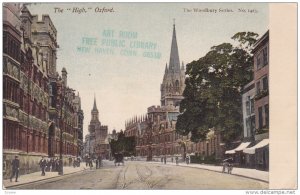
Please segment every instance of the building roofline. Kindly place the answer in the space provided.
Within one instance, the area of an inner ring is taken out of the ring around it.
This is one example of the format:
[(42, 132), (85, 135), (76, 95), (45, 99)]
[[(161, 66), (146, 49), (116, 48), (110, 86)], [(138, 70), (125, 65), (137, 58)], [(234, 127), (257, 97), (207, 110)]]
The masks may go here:
[(257, 50), (263, 43), (264, 42), (269, 39), (269, 29), (263, 36), (254, 43), (254, 48), (252, 52), (253, 53), (255, 53)]

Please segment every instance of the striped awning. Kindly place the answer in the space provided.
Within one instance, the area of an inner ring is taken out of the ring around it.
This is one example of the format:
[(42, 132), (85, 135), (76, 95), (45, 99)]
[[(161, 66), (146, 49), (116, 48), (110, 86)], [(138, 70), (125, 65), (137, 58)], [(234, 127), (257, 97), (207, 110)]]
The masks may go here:
[(240, 144), (237, 148), (230, 150), (226, 151), (225, 154), (233, 154), (237, 151), (241, 151), (248, 147), (249, 146), (251, 142), (244, 142)]
[(249, 148), (244, 149), (243, 152), (249, 154), (255, 154), (255, 150), (266, 146), (269, 144), (269, 139), (264, 139), (258, 143), (254, 146)]

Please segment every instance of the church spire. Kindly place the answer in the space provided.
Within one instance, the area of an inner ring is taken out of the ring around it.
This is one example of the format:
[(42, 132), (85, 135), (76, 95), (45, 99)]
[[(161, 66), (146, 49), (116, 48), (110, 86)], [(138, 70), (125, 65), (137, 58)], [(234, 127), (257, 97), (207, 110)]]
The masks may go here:
[(96, 100), (95, 95), (94, 93), (94, 100), (93, 111), (98, 111), (96, 104)]
[(177, 71), (180, 70), (180, 64), (178, 50), (176, 35), (175, 23), (175, 19), (174, 18), (173, 31), (171, 47), (170, 57), (169, 66), (169, 70)]

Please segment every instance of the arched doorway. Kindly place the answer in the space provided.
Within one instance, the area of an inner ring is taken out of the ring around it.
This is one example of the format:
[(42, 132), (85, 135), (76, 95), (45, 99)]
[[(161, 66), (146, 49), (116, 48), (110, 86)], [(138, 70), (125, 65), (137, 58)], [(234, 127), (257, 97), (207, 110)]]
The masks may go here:
[(54, 157), (55, 153), (55, 125), (52, 121), (49, 125), (48, 132), (48, 156), (50, 157)]

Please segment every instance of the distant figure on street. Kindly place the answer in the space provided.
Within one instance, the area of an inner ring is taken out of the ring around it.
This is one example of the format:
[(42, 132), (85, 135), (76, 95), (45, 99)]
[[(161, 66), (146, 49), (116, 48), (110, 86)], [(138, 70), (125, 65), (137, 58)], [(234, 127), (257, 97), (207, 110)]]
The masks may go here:
[(45, 176), (45, 169), (47, 164), (46, 159), (44, 159), (43, 155), (42, 158), (39, 163), (42, 173), (42, 174), (40, 175)]
[(86, 155), (85, 161), (86, 163), (86, 168), (89, 164), (89, 159)]
[(171, 159), (172, 163), (173, 163), (173, 156)]
[(223, 165), (222, 163), (223, 166), (222, 173), (225, 173), (226, 169), (227, 167), (228, 169), (228, 163), (226, 158), (224, 161), (223, 159)]
[(189, 164), (189, 156), (186, 156), (186, 164)]
[(166, 155), (164, 158), (164, 164), (166, 164)]
[(56, 171), (56, 160), (53, 158), (51, 159), (52, 167), (51, 171), (54, 172)]
[(56, 158), (55, 163), (55, 171), (58, 172), (60, 167), (59, 160), (60, 159)]
[(175, 157), (176, 165), (178, 165), (178, 156)]
[(91, 170), (93, 166), (93, 162), (92, 158), (89, 158), (89, 166)]
[(70, 156), (69, 161), (69, 166), (72, 166), (72, 158)]
[(96, 160), (96, 169), (98, 169), (99, 163), (98, 157)]
[(163, 163), (163, 157), (161, 157), (161, 163)]
[(102, 165), (102, 157), (100, 155), (98, 158), (98, 167), (100, 168)]
[(232, 173), (233, 165), (233, 158), (232, 157), (224, 160), (223, 161), (223, 167), (222, 172), (225, 173), (227, 168), (227, 173), (230, 174)]
[(233, 164), (233, 158), (231, 158), (233, 157), (229, 158), (228, 163), (228, 174), (232, 174)]
[(18, 156), (15, 156), (15, 159), (13, 160), (11, 164), (12, 164), (12, 174), (10, 178), (10, 182), (12, 182), (12, 178), (16, 175), (15, 183), (16, 182), (18, 182), (19, 166), (20, 163), (19, 162)]

